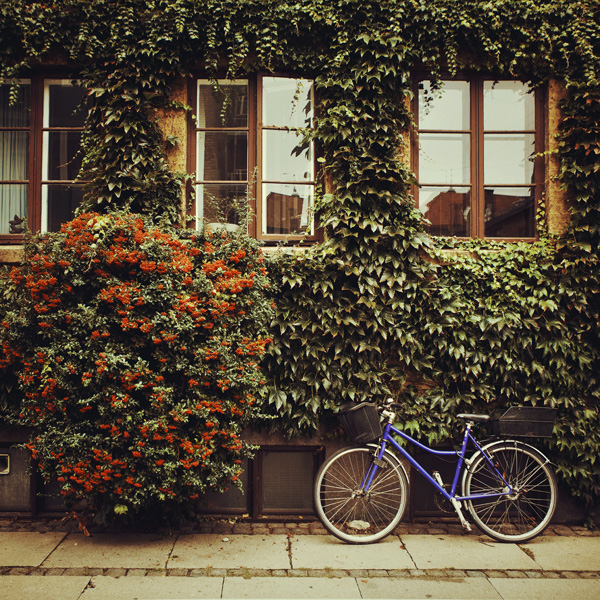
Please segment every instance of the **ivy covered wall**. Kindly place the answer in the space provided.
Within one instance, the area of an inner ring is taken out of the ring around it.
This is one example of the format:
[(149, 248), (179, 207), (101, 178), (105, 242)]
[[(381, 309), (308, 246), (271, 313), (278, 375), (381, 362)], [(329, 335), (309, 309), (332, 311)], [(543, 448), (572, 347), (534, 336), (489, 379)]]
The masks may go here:
[[(91, 181), (83, 209), (104, 212), (119, 209), (145, 214), (159, 223), (176, 223), (181, 216), (183, 175), (170, 166), (158, 111), (168, 106), (174, 84), (190, 73), (234, 78), (258, 71), (291, 72), (315, 78), (319, 101), (315, 138), (323, 154), (323, 194), (318, 208), (327, 241), (301, 254), (276, 259), (271, 266), (277, 309), (270, 354), (265, 364), (272, 384), (263, 406), (293, 433), (310, 432), (343, 401), (393, 394), (406, 404), (401, 419), (406, 427), (436, 442), (448, 438), (456, 411), (485, 410), (504, 404), (541, 404), (559, 407), (559, 426), (549, 447), (563, 480), (590, 502), (600, 496), (600, 470), (596, 461), (600, 444), (599, 384), (600, 98), (600, 7), (597, 0), (506, 0), (457, 2), (453, 0), (266, 0), (66, 0), (50, 3), (0, 1), (0, 77), (11, 80), (51, 64), (63, 65), (88, 88), (84, 178)], [(539, 242), (515, 244), (433, 239), (426, 235), (410, 194), (413, 176), (402, 157), (410, 124), (411, 75), (415, 68), (427, 69), (434, 77), (466, 70), (526, 80), (536, 87), (557, 79), (566, 87), (557, 146), (558, 181), (570, 197), (571, 222), (560, 236), (544, 234), (544, 211), (540, 211)]]

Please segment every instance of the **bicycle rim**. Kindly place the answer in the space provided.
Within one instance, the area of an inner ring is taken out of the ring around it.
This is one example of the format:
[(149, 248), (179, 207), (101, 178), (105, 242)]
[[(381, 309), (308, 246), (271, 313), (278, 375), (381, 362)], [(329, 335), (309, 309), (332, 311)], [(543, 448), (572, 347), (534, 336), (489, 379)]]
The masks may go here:
[[(545, 457), (526, 445), (515, 442), (488, 449), (488, 453), (494, 465), (514, 490), (513, 494), (467, 501), (467, 506), (477, 526), (488, 535), (500, 541), (513, 542), (524, 542), (540, 534), (549, 524), (556, 508), (557, 486), (554, 474)], [(465, 479), (464, 490), (465, 496), (490, 493), (501, 493), (507, 491), (505, 485), (491, 468), (483, 455), (479, 455), (473, 462)]]
[(378, 468), (368, 492), (363, 494), (361, 487), (367, 472), (372, 467), (374, 455), (373, 450), (364, 447), (343, 449), (332, 456), (321, 468), (317, 476), (314, 493), (316, 510), (321, 521), (328, 531), (343, 541), (350, 543), (371, 543), (381, 540), (392, 532), (402, 518), (406, 507), (408, 483), (403, 469), (397, 458), (384, 455), (382, 466)]

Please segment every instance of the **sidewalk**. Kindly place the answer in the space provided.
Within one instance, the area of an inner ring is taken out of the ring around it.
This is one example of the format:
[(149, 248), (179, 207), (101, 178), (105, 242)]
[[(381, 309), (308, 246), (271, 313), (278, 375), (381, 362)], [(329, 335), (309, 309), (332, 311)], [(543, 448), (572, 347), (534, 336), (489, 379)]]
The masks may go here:
[(170, 535), (119, 533), (95, 533), (89, 538), (79, 532), (48, 528), (1, 528), (0, 533), (0, 599), (5, 600), (100, 600), (234, 598), (411, 598), (544, 599), (572, 597), (581, 600), (600, 599), (600, 536), (588, 534), (585, 530), (556, 527), (527, 544), (518, 545), (498, 543), (483, 535), (454, 533), (446, 527), (421, 527), (422, 533), (414, 533), (414, 527), (404, 524), (396, 534), (375, 545), (353, 546), (345, 544), (328, 535), (310, 535), (310, 523), (302, 527), (280, 526), (252, 534), (226, 533), (178, 533)]

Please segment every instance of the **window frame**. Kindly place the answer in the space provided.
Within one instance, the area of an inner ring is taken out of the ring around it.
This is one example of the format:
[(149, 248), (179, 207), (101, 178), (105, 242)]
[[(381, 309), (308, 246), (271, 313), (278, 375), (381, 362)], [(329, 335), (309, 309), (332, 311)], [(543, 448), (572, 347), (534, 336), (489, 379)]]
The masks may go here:
[[(30, 231), (47, 233), (48, 214), (47, 191), (48, 186), (55, 184), (74, 184), (82, 187), (86, 182), (82, 180), (52, 180), (48, 178), (48, 166), (47, 161), (50, 135), (55, 132), (84, 131), (84, 127), (52, 127), (47, 124), (47, 119), (49, 107), (49, 86), (58, 83), (73, 83), (77, 80), (59, 72), (33, 73), (18, 80), (17, 84), (30, 84), (30, 118), (28, 127), (12, 128), (0, 128), (0, 131), (13, 130), (27, 131), (29, 136), (27, 161), (28, 169), (28, 179), (9, 182), (27, 185), (27, 226)], [(24, 239), (23, 233), (0, 234), (0, 244), (22, 244)]]
[[(470, 176), (470, 185), (439, 183), (439, 187), (448, 187), (454, 185), (458, 187), (470, 187), (470, 234), (463, 236), (440, 236), (461, 239), (485, 239), (493, 241), (534, 241), (539, 238), (536, 228), (535, 215), (544, 193), (546, 184), (544, 154), (546, 142), (545, 120), (546, 100), (546, 87), (539, 87), (531, 92), (534, 96), (534, 129), (525, 129), (487, 130), (484, 126), (484, 82), (504, 82), (525, 81), (503, 77), (495, 77), (486, 73), (478, 74), (461, 73), (455, 76), (441, 74), (440, 81), (465, 81), (469, 83), (469, 129), (453, 129), (419, 130), (419, 91), (421, 82), (432, 79), (428, 72), (419, 72), (414, 75), (413, 88), (413, 108), (414, 122), (411, 138), (411, 168), (419, 182), (419, 133), (464, 134), (469, 136), (470, 144), (469, 156)], [(531, 134), (535, 135), (532, 175), (532, 182), (524, 184), (486, 184), (484, 178), (484, 150), (485, 136), (494, 134), (525, 135)], [(485, 236), (485, 188), (533, 188), (533, 235), (524, 237), (506, 236)], [(419, 191), (421, 187), (420, 183), (413, 186), (415, 205), (419, 208)], [(435, 187), (436, 183), (427, 183), (422, 186)]]
[[(202, 185), (230, 183), (221, 181), (205, 179), (197, 172), (198, 160), (198, 133), (202, 131), (247, 131), (248, 149), (247, 187), (251, 214), (248, 226), (248, 235), (262, 242), (265, 246), (285, 243), (300, 244), (309, 244), (322, 240), (323, 236), (318, 224), (318, 220), (314, 212), (314, 192), (317, 188), (318, 168), (315, 145), (313, 142), (312, 171), (312, 180), (294, 182), (300, 185), (310, 185), (313, 189), (312, 203), (310, 207), (312, 228), (311, 233), (301, 234), (275, 234), (263, 233), (262, 228), (263, 215), (266, 209), (262, 197), (263, 183), (270, 183), (264, 176), (262, 131), (276, 129), (265, 125), (262, 118), (263, 104), (263, 77), (277, 77), (312, 81), (314, 91), (314, 79), (307, 75), (300, 75), (289, 73), (264, 73), (260, 72), (237, 80), (246, 82), (248, 87), (248, 120), (247, 127), (224, 127), (212, 128), (199, 126), (197, 120), (199, 83), (216, 82), (198, 73), (190, 79), (188, 89), (189, 104), (194, 107), (189, 121), (188, 150), (188, 173), (192, 173), (191, 188), (187, 190), (194, 195), (188, 215), (192, 220), (199, 221), (201, 211), (198, 205), (198, 187)], [(219, 77), (215, 80), (221, 84), (228, 84), (225, 78)], [(313, 123), (316, 104), (313, 90)], [(284, 127), (280, 130), (290, 130)]]

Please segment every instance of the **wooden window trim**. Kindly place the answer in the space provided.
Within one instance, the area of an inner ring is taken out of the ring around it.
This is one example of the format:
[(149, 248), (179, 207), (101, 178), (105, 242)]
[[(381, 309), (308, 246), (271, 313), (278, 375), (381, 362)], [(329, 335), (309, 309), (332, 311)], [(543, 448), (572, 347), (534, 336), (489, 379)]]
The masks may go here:
[[(470, 138), (470, 162), (471, 180), (469, 185), (460, 185), (471, 189), (471, 205), (472, 217), (470, 223), (470, 236), (457, 236), (458, 239), (485, 239), (510, 242), (523, 241), (535, 241), (538, 237), (537, 230), (531, 237), (485, 237), (485, 197), (484, 164), (484, 138), (486, 134), (494, 133), (494, 130), (485, 130), (483, 109), (484, 81), (518, 81), (515, 79), (495, 77), (484, 74), (461, 74), (454, 76), (442, 74), (441, 81), (467, 81), (470, 85), (470, 121), (468, 130), (426, 130), (426, 133), (447, 133), (468, 134)], [(533, 130), (502, 130), (497, 133), (524, 134), (535, 134), (535, 153), (533, 171), (534, 184), (494, 184), (494, 188), (510, 187), (534, 188), (534, 212), (539, 206), (545, 190), (545, 164), (543, 155), (545, 146), (546, 134), (545, 128), (546, 92), (545, 88), (541, 87), (534, 91), (534, 99), (535, 113)], [(419, 85), (421, 81), (429, 79), (429, 75), (424, 72), (415, 73), (413, 92), (413, 111), (415, 122), (411, 137), (411, 167), (418, 180), (419, 166), (419, 127), (418, 119)], [(416, 204), (418, 207), (419, 187), (415, 184), (412, 189)], [(433, 182), (427, 186), (436, 186)], [(449, 184), (438, 184), (443, 187)]]
[[(22, 78), (21, 82), (30, 82), (30, 120), (28, 128), (17, 128), (29, 132), (28, 159), (28, 179), (17, 183), (27, 183), (28, 194), (27, 207), (27, 226), (30, 231), (39, 232), (42, 226), (43, 194), (43, 186), (50, 184), (62, 184), (73, 183), (69, 180), (52, 180), (43, 178), (44, 166), (44, 137), (46, 133), (52, 132), (75, 131), (80, 132), (84, 129), (80, 127), (48, 127), (44, 125), (44, 101), (46, 83), (54, 81), (73, 81), (64, 72), (37, 72)], [(24, 234), (0, 234), (0, 244), (22, 244), (24, 240)], [(82, 181), (76, 183), (83, 184), (86, 182)]]
[[(261, 226), (263, 213), (262, 190), (263, 183), (270, 183), (263, 178), (262, 150), (262, 133), (265, 128), (262, 123), (263, 93), (262, 81), (264, 77), (303, 78), (313, 80), (308, 76), (304, 77), (296, 74), (286, 73), (258, 73), (244, 78), (248, 86), (248, 186), (251, 214), (248, 230), (248, 234), (265, 245), (294, 244), (309, 245), (323, 239), (323, 233), (319, 226), (318, 218), (313, 214), (314, 233), (310, 235), (291, 235), (262, 233)], [(199, 128), (194, 118), (198, 109), (198, 81), (209, 79), (198, 74), (188, 80), (188, 104), (194, 108), (188, 119), (188, 172), (196, 174), (188, 187), (188, 195), (195, 194), (198, 185), (202, 185), (203, 179), (199, 178), (197, 171), (198, 150), (197, 137), (199, 131), (212, 131), (240, 130), (243, 128)], [(197, 198), (186, 214), (192, 221), (189, 226), (195, 227), (193, 222), (197, 214)], [(296, 182), (300, 185), (312, 185), (315, 190), (318, 174), (315, 154), (314, 159), (314, 179), (306, 182)], [(210, 183), (226, 183), (215, 181), (210, 180)], [(288, 131), (286, 127), (280, 127), (284, 131)], [(225, 82), (219, 76), (218, 81)], [(268, 129), (277, 129), (270, 126)]]

